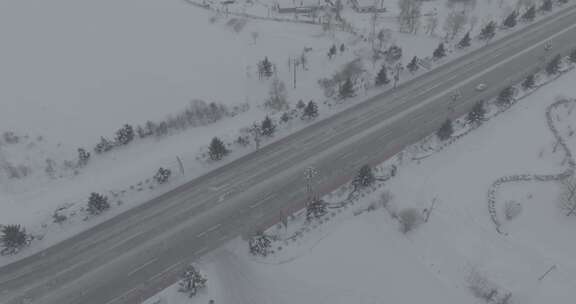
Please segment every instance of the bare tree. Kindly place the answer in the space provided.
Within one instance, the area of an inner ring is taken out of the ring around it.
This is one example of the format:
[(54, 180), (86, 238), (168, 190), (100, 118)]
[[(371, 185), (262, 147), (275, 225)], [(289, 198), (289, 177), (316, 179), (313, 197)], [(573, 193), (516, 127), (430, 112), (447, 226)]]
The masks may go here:
[(468, 16), (464, 10), (458, 11), (452, 10), (448, 15), (445, 20), (444, 29), (449, 40), (453, 40), (464, 28), (468, 22)]
[(399, 3), (400, 13), (398, 17), (398, 21), (400, 26), (400, 31), (410, 33), (416, 33), (420, 25), (421, 9), (422, 1), (416, 0), (399, 0), (398, 5)]
[(279, 111), (288, 110), (288, 104), (286, 98), (286, 89), (284, 83), (276, 77), (274, 77), (271, 83), (269, 92), (269, 96), (264, 105), (268, 108), (274, 110)]
[(435, 31), (438, 25), (438, 18), (436, 14), (432, 14), (426, 17), (426, 34), (427, 34), (431, 36), (435, 35)]
[(560, 205), (562, 209), (566, 210), (566, 216), (573, 215), (576, 211), (576, 179), (573, 174), (562, 182), (562, 191), (560, 197)]

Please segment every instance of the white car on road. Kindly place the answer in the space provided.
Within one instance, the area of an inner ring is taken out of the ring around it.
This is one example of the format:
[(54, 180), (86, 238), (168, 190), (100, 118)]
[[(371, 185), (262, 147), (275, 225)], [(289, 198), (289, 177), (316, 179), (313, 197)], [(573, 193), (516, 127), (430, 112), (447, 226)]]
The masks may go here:
[(487, 85), (483, 83), (481, 83), (477, 85), (475, 89), (478, 91), (482, 91), (486, 89)]

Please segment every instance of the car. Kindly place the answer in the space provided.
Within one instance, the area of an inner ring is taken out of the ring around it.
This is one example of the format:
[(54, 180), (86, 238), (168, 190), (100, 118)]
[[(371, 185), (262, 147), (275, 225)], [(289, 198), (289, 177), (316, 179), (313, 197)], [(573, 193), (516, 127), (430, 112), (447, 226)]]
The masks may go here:
[(478, 91), (482, 91), (486, 89), (487, 87), (487, 85), (483, 83), (481, 83), (477, 85), (475, 89)]

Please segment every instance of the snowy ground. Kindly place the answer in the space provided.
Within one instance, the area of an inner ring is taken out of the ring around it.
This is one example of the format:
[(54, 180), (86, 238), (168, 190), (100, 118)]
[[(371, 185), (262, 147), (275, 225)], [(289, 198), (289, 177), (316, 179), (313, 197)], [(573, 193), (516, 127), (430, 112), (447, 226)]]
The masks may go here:
[[(0, 164), (3, 169), (0, 177), (0, 224), (22, 224), (29, 232), (44, 239), (17, 257), (0, 257), (0, 265), (42, 249), (96, 224), (215, 167), (196, 160), (212, 136), (218, 136), (230, 140), (237, 135), (239, 129), (262, 119), (268, 112), (260, 107), (268, 93), (269, 81), (258, 80), (256, 63), (266, 56), (276, 65), (278, 77), (286, 83), (289, 104), (293, 105), (300, 100), (327, 101), (316, 80), (331, 75), (347, 62), (360, 57), (366, 71), (363, 76), (370, 84), (383, 61), (371, 62), (370, 43), (363, 40), (368, 25), (362, 14), (350, 18), (358, 33), (326, 32), (318, 25), (229, 18), (190, 5), (183, 1), (126, 0), (85, 3), (69, 0), (23, 2), (10, 0), (0, 3), (0, 35), (6, 39), (0, 59), (0, 103), (4, 109), (0, 114), (0, 130), (15, 132), (20, 142), (9, 144), (4, 137), (0, 142)], [(111, 137), (123, 123), (142, 124), (147, 120), (158, 121), (183, 110), (192, 98), (221, 103), (230, 107), (245, 103), (250, 106), (248, 111), (205, 126), (193, 128), (159, 139), (145, 139), (103, 155), (94, 155), (86, 168), (69, 170), (66, 162), (75, 161), (78, 146), (91, 151), (101, 136)], [(376, 25), (394, 30), (388, 44), (396, 43), (404, 49), (402, 61), (405, 65), (412, 56), (428, 57), (443, 35), (413, 35), (396, 32), (394, 19), (383, 17)], [(99, 218), (85, 222), (83, 208), (91, 191), (107, 194), (115, 208)], [(293, 72), (288, 66), (288, 59), (300, 56), (305, 48), (312, 48), (307, 54), (308, 70), (298, 69), (296, 89), (292, 83)], [(149, 180), (160, 166), (170, 168), (175, 175), (170, 184), (158, 186)], [(497, 1), (478, 4), (470, 10), (485, 19), (501, 6)], [(325, 55), (332, 44), (344, 44), (348, 47), (330, 60)], [(425, 10), (448, 11), (445, 1), (426, 2)], [(54, 224), (52, 214), (59, 208), (70, 218), (62, 224)], [(8, 178), (6, 167), (17, 168), (27, 176), (18, 179)], [(45, 170), (48, 159), (53, 160), (56, 168), (55, 177), (49, 177)], [(346, 107), (321, 108), (321, 116), (325, 117)], [(282, 136), (304, 126), (297, 123), (283, 131)], [(183, 161), (185, 174), (181, 175), (176, 156)], [(246, 148), (232, 157), (250, 152)], [(364, 97), (360, 94), (352, 102), (360, 101)]]
[[(576, 225), (575, 217), (566, 217), (558, 205), (561, 185), (557, 182), (530, 182), (503, 185), (498, 191), (496, 208), (507, 234), (499, 234), (488, 213), (487, 194), (490, 185), (498, 178), (515, 174), (555, 174), (566, 170), (565, 153), (560, 149), (554, 149), (555, 140), (546, 123), (545, 110), (560, 97), (576, 96), (576, 90), (572, 84), (576, 78), (576, 71), (572, 71), (520, 101), (510, 109), (474, 130), (443, 150), (421, 160), (405, 160), (400, 164), (397, 176), (348, 208), (335, 209), (320, 223), (315, 221), (307, 227), (297, 218), (289, 221), (288, 235), (304, 226), (304, 233), (293, 240), (273, 243), (275, 253), (265, 258), (250, 256), (247, 241), (237, 240), (205, 257), (198, 265), (208, 275), (209, 285), (200, 296), (191, 300), (169, 288), (147, 302), (168, 304), (191, 303), (208, 303), (209, 298), (218, 303), (383, 303), (501, 303), (507, 293), (511, 293), (510, 303), (573, 303), (572, 291), (576, 285), (576, 265), (573, 260), (576, 248), (570, 240)], [(558, 107), (551, 111), (554, 123), (572, 152), (576, 148), (576, 139), (573, 135), (576, 100), (566, 106)], [(390, 215), (405, 208), (428, 209), (435, 202), (429, 220), (405, 235), (399, 231), (399, 222)], [(480, 290), (498, 290), (492, 301), (486, 302), (474, 296), (469, 286), (475, 286)], [(511, 220), (504, 219), (504, 206), (509, 200), (521, 205), (521, 211)], [(387, 208), (380, 208), (378, 202), (383, 191), (388, 191), (393, 197)], [(326, 198), (330, 203), (348, 192), (337, 191)], [(284, 228), (274, 226), (268, 233), (282, 237)]]

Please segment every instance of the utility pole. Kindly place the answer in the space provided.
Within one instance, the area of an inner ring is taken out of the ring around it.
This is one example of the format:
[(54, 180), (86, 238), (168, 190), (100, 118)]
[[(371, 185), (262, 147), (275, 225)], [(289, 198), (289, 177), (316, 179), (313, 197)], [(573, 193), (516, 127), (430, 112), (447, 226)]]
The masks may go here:
[(179, 156), (176, 156), (177, 161), (179, 165), (180, 170), (182, 175), (184, 175), (184, 169), (183, 164)]
[(297, 61), (295, 57), (293, 60), (293, 86), (295, 90), (296, 88), (296, 75)]
[(315, 195), (313, 189), (313, 184), (312, 186), (313, 179), (318, 173), (317, 169), (311, 166), (304, 169), (304, 176), (306, 185), (307, 197), (307, 202), (309, 202), (313, 199)]

